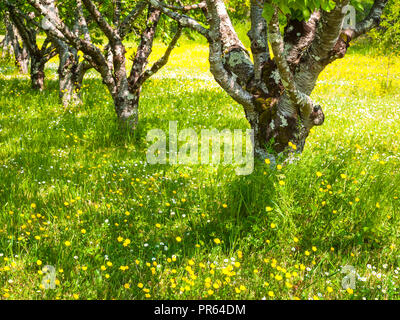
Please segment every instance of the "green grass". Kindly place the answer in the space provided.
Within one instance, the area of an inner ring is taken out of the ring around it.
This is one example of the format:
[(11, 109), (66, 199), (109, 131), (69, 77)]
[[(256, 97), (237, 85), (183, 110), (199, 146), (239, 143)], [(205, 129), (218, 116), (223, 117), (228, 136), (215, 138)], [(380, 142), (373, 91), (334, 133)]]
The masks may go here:
[[(327, 123), (313, 131), (299, 160), (278, 170), (256, 161), (254, 174), (238, 177), (232, 167), (146, 165), (147, 133), (152, 128), (168, 129), (168, 120), (178, 120), (180, 128), (247, 129), (248, 125), (242, 109), (219, 88), (208, 71), (206, 46), (185, 42), (173, 54), (167, 67), (147, 83), (141, 99), (139, 129), (131, 136), (119, 132), (111, 99), (100, 79), (92, 71), (85, 81), (82, 106), (66, 109), (59, 105), (55, 63), (49, 65), (45, 92), (38, 93), (31, 90), (28, 77), (18, 75), (12, 64), (2, 61), (0, 71), (0, 296), (4, 299), (268, 299), (398, 299), (400, 203), (399, 137), (400, 59), (396, 60), (387, 77), (384, 59), (355, 51), (323, 72), (313, 95), (323, 105)], [(55, 266), (57, 282), (56, 289), (43, 289), (41, 269), (46, 265)], [(345, 275), (341, 271), (345, 265), (353, 266), (357, 273), (354, 292), (343, 290), (341, 283)], [(162, 45), (157, 45), (154, 58), (161, 53)]]

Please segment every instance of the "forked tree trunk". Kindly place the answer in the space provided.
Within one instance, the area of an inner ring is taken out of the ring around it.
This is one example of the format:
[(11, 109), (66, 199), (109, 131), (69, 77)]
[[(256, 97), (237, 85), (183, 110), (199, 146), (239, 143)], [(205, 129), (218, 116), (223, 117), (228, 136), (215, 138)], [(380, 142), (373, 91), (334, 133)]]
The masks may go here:
[(84, 75), (89, 68), (90, 68), (86, 62), (79, 63), (79, 58), (76, 49), (67, 45), (66, 43), (57, 39), (53, 40), (57, 47), (60, 61), (58, 70), (59, 80), (59, 94), (61, 102), (64, 107), (77, 105), (82, 102), (80, 92)]
[(31, 59), (31, 64), (30, 69), (31, 69), (30, 73), (31, 79), (31, 85), (32, 89), (42, 91), (44, 88), (44, 83), (45, 75), (44, 71), (45, 65), (42, 60), (41, 57), (38, 57), (32, 54)]
[[(163, 56), (153, 64), (151, 68), (147, 68), (149, 58), (152, 48), (156, 28), (162, 12), (154, 8), (145, 1), (139, 1), (124, 19), (121, 19), (120, 10), (122, 3), (118, 1), (114, 2), (115, 6), (113, 22), (114, 26), (110, 25), (107, 20), (98, 9), (96, 4), (89, 0), (76, 1), (76, 11), (77, 19), (73, 30), (69, 29), (58, 15), (58, 4), (53, 0), (48, 0), (45, 4), (38, 1), (28, 0), (30, 4), (43, 14), (50, 23), (46, 24), (46, 31), (49, 36), (68, 43), (85, 54), (85, 59), (99, 72), (113, 99), (116, 113), (122, 126), (130, 130), (136, 129), (138, 121), (138, 107), (141, 88), (144, 82), (148, 79), (167, 63), (170, 54), (180, 37), (182, 29), (180, 25)], [(135, 56), (129, 76), (126, 67), (126, 51), (123, 41), (127, 34), (132, 31), (132, 24), (147, 6), (146, 28), (141, 32), (141, 40)], [(109, 41), (104, 50), (100, 50), (97, 46), (92, 43), (82, 5), (84, 5), (88, 13)], [(68, 77), (65, 81), (71, 88), (71, 81)], [(69, 66), (67, 57), (63, 66)]]
[[(220, 21), (211, 26), (210, 39), (210, 62), (211, 72), (217, 81), (233, 98), (244, 106), (245, 115), (254, 133), (254, 149), (256, 154), (263, 158), (273, 158), (272, 154), (300, 152), (304, 149), (305, 141), (311, 128), (315, 125), (321, 125), (324, 119), (321, 108), (317, 105), (306, 113), (290, 99), (286, 92), (275, 61), (269, 55), (266, 38), (267, 28), (266, 22), (262, 17), (262, 8), (258, 5), (253, 6), (251, 15), (252, 27), (248, 35), (252, 41), (251, 46), (254, 59), (254, 64), (251, 60), (250, 55), (236, 34), (223, 1), (217, 0), (208, 2), (209, 11), (213, 21)], [(236, 87), (231, 82), (229, 78), (235, 77)], [(222, 55), (222, 60), (218, 62)]]
[[(188, 11), (185, 7), (165, 4), (158, 0), (149, 0), (153, 6), (181, 24), (202, 34), (209, 41), (209, 54), (210, 70), (217, 82), (234, 100), (243, 106), (246, 117), (254, 131), (254, 149), (257, 156), (274, 160), (279, 156), (302, 151), (312, 126), (323, 125), (324, 117), (321, 107), (310, 98), (318, 77), (327, 65), (344, 56), (351, 40), (367, 32), (379, 24), (380, 17), (388, 0), (375, 0), (366, 18), (358, 23), (350, 29), (342, 29), (350, 0), (335, 1), (335, 8), (329, 11), (315, 10), (308, 21), (299, 21), (287, 15), (288, 21), (282, 37), (279, 19), (280, 10), (272, 1), (262, 0), (250, 0), (251, 6), (250, 10), (251, 28), (248, 34), (251, 44), (252, 59), (234, 29), (223, 0), (205, 0), (206, 7), (204, 11), (209, 28), (204, 28), (198, 21), (184, 13)], [(272, 18), (268, 23), (263, 16), (263, 8), (267, 3), (273, 10)], [(274, 54), (273, 58), (269, 55), (268, 41)], [(200, 7), (193, 5), (193, 10)]]
[(49, 60), (57, 54), (55, 47), (49, 37), (46, 37), (40, 49), (37, 37), (39, 30), (34, 21), (35, 15), (32, 11), (28, 15), (22, 12), (15, 6), (9, 3), (6, 3), (11, 21), (18, 31), (18, 33), (22, 40), (30, 56), (31, 85), (32, 89), (42, 91), (44, 88), (44, 81), (45, 75), (44, 71), (45, 65)]

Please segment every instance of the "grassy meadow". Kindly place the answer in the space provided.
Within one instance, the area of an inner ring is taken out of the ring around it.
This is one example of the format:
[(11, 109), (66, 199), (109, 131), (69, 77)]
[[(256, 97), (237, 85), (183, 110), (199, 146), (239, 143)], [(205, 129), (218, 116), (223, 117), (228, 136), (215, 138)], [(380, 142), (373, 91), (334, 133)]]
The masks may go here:
[[(313, 96), (323, 107), (326, 117), (325, 125), (312, 130), (304, 152), (296, 162), (274, 168), (257, 160), (252, 175), (237, 176), (232, 166), (197, 165), (193, 166), (150, 165), (146, 163), (147, 131), (158, 127), (168, 132), (168, 121), (178, 121), (178, 129), (249, 129), (241, 106), (236, 103), (216, 84), (208, 70), (208, 48), (186, 40), (172, 53), (169, 64), (144, 86), (140, 103), (140, 125), (133, 136), (119, 131), (111, 97), (95, 72), (90, 70), (84, 82), (83, 105), (67, 109), (58, 104), (57, 59), (49, 63), (46, 70), (46, 88), (42, 93), (31, 91), (29, 76), (19, 75), (12, 62), (3, 60), (0, 65), (0, 299), (342, 299), (399, 299), (400, 243), (400, 58), (380, 56), (372, 50), (366, 52), (354, 46), (346, 57), (329, 66), (320, 77)], [(355, 280), (355, 289), (344, 289), (342, 285), (346, 278)], [(152, 60), (163, 54), (164, 45), (156, 44)]]

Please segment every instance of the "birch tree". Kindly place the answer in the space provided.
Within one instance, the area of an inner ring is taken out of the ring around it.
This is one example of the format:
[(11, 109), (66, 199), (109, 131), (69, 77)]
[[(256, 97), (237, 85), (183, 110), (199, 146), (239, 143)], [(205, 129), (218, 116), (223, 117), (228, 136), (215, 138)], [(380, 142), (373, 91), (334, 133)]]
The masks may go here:
[[(209, 46), (209, 54), (210, 70), (218, 84), (236, 101), (243, 106), (245, 115), (254, 132), (254, 151), (259, 157), (274, 159), (280, 154), (287, 155), (293, 152), (302, 152), (307, 137), (312, 127), (322, 125), (324, 121), (324, 114), (321, 106), (323, 102), (313, 101), (310, 96), (316, 84), (318, 77), (325, 67), (334, 61), (345, 56), (350, 43), (379, 24), (381, 14), (388, 0), (376, 0), (364, 19), (356, 23), (351, 14), (356, 11), (350, 5), (350, 0), (325, 0), (303, 1), (279, 0), (250, 0), (250, 29), (247, 34), (251, 42), (250, 54), (240, 40), (235, 30), (223, 0), (207, 0), (193, 5), (147, 0), (155, 7), (185, 27), (197, 31), (207, 39)], [(360, 2), (351, 2), (360, 9)], [(194, 10), (202, 12), (202, 19), (197, 18), (200, 14)]]
[(10, 17), (18, 32), (21, 37), (23, 42), (26, 47), (30, 57), (30, 73), (32, 90), (44, 90), (44, 83), (45, 75), (44, 71), (45, 65), (50, 59), (57, 55), (56, 48), (49, 37), (46, 37), (41, 46), (39, 42), (38, 36), (40, 29), (35, 21), (36, 15), (32, 12), (25, 13), (11, 3), (7, 2), (7, 6)]
[(15, 27), (10, 18), (8, 12), (4, 12), (4, 24), (6, 33), (4, 38), (1, 44), (2, 50), (2, 57), (8, 56), (10, 57), (14, 57), (15, 63), (18, 67), (21, 73), (25, 74), (28, 73), (29, 55), (26, 46), (19, 35), (17, 28)]
[[(131, 130), (136, 128), (138, 121), (138, 109), (140, 94), (144, 82), (163, 67), (166, 63), (181, 34), (181, 26), (177, 26), (176, 31), (163, 56), (150, 67), (148, 67), (148, 60), (151, 53), (157, 26), (161, 16), (161, 11), (144, 1), (130, 1), (112, 0), (106, 1), (76, 0), (66, 1), (62, 3), (51, 0), (27, 0), (48, 22), (47, 31), (53, 37), (64, 41), (76, 49), (82, 51), (86, 60), (100, 73), (102, 79), (113, 99), (116, 113), (121, 124)], [(77, 13), (81, 28), (87, 30), (85, 37), (81, 37), (74, 33), (71, 25), (60, 15), (60, 11), (66, 3), (78, 8)], [(127, 70), (126, 49), (124, 39), (133, 32), (139, 34), (140, 39), (130, 72)], [(106, 46), (101, 46), (90, 36), (90, 32), (100, 31), (107, 40)], [(90, 28), (89, 20), (92, 25)]]

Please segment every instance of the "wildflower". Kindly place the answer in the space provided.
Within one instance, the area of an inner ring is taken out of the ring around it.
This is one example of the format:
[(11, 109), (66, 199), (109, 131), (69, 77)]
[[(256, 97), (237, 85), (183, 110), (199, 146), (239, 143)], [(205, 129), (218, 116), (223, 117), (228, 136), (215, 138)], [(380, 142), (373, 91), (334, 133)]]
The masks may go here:
[(347, 293), (352, 294), (353, 294), (354, 291), (352, 290), (354, 289), (348, 288), (346, 289)]
[(177, 242), (181, 242), (182, 240), (182, 238), (178, 236), (177, 235), (176, 240)]
[(64, 242), (65, 246), (69, 247), (67, 246), (71, 246), (71, 242), (70, 241), (66, 241)]
[(274, 292), (272, 291), (268, 291), (268, 295), (271, 297), (274, 297)]
[(216, 238), (215, 237), (214, 241), (216, 244), (220, 244), (221, 243), (220, 239)]

